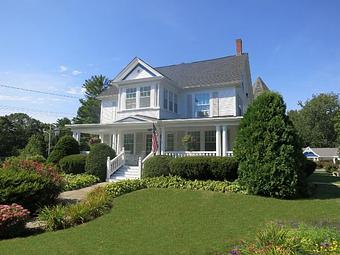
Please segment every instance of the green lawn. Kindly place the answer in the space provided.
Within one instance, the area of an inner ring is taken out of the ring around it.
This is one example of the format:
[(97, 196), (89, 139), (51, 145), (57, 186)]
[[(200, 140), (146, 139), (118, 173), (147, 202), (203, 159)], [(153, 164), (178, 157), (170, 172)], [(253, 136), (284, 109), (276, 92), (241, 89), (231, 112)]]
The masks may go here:
[(340, 177), (333, 176), (325, 171), (323, 170), (318, 170), (310, 176), (308, 180), (311, 182), (318, 182), (322, 183), (335, 184), (340, 185)]
[[(282, 200), (237, 194), (227, 194), (199, 191), (165, 190), (149, 189), (131, 193), (115, 199), (114, 207), (110, 213), (91, 222), (70, 229), (23, 238), (0, 241), (0, 254), (208, 254), (216, 250), (221, 250), (241, 239), (253, 237), (255, 232), (261, 228), (267, 222), (274, 220), (293, 222), (326, 223), (339, 225), (340, 219), (340, 193), (328, 197), (324, 195), (319, 199), (297, 200)], [(324, 185), (323, 190), (331, 185)]]

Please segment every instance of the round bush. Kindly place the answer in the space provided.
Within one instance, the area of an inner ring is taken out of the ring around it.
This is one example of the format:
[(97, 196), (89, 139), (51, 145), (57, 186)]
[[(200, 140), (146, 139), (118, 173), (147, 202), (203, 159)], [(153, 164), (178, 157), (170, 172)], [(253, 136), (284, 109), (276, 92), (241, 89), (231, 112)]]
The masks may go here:
[(106, 177), (107, 167), (107, 157), (110, 157), (112, 160), (116, 155), (115, 151), (108, 145), (103, 143), (99, 144), (92, 145), (89, 155), (87, 156), (85, 168), (85, 172), (89, 174), (92, 174), (100, 178), (101, 181), (105, 181)]
[(83, 154), (76, 154), (72, 155), (69, 155), (65, 157), (64, 157), (59, 161), (59, 165), (61, 170), (66, 173), (80, 174), (85, 172), (85, 168), (86, 160), (87, 156)]
[(65, 136), (61, 138), (60, 139), (55, 146), (51, 154), (49, 155), (47, 160), (48, 162), (58, 164), (61, 159), (66, 156), (74, 154), (78, 154), (80, 153), (79, 146), (78, 142), (72, 137), (70, 136)]
[(169, 165), (170, 161), (174, 158), (172, 158), (168, 156), (154, 156), (145, 161), (143, 171), (143, 177), (149, 177), (168, 176), (170, 173), (170, 169)]
[(234, 148), (234, 154), (239, 162), (239, 167), (238, 171), (240, 184), (245, 186), (250, 193), (267, 196), (283, 198), (295, 197), (300, 191), (304, 189), (305, 183), (303, 171), (304, 163), (304, 157), (302, 153), (300, 139), (290, 120), (286, 114), (286, 107), (282, 98), (279, 94), (272, 92), (265, 92), (256, 98), (250, 106), (241, 121)]
[(54, 180), (48, 176), (42, 175), (37, 172), (32, 171), (28, 171), (24, 169), (0, 169), (0, 204), (17, 203), (30, 210), (31, 211), (35, 211), (39, 208), (49, 204), (53, 203), (61, 191), (62, 189), (61, 183)]

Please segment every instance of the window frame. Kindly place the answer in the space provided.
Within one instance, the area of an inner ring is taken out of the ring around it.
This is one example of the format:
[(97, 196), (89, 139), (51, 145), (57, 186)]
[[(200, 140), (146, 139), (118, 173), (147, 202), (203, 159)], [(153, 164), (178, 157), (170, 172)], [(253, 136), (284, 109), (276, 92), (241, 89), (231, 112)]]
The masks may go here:
[[(207, 151), (216, 151), (216, 130), (205, 130), (204, 133), (204, 141), (205, 139), (204, 150)], [(206, 139), (209, 138), (211, 139)], [(206, 148), (209, 147), (211, 148)]]
[[(174, 151), (175, 141), (175, 134), (173, 133), (167, 133), (166, 136), (166, 151)], [(172, 135), (172, 142), (169, 142), (169, 137), (171, 137)]]
[[(149, 108), (151, 105), (151, 86), (143, 86), (139, 88), (140, 93), (139, 108)], [(142, 105), (143, 100), (141, 99), (143, 99), (147, 100), (148, 98), (148, 105)]]
[[(210, 117), (210, 93), (208, 92), (204, 92), (200, 93), (196, 93), (194, 96), (194, 101), (195, 117), (198, 118), (203, 118)], [(205, 99), (201, 100), (196, 98), (201, 97), (202, 96), (207, 96), (207, 100)], [(207, 101), (207, 103), (205, 104), (202, 103), (198, 104), (199, 101), (203, 101), (203, 102)], [(200, 115), (197, 113), (202, 112), (203, 114), (204, 115)], [(205, 112), (206, 114), (203, 113)], [(205, 108), (207, 109), (204, 109)]]
[[(133, 88), (126, 88), (125, 93), (125, 109), (136, 109), (137, 107), (137, 88), (135, 87)], [(133, 107), (128, 107), (128, 102), (133, 105), (135, 106)], [(134, 96), (130, 96), (133, 95), (134, 93)]]

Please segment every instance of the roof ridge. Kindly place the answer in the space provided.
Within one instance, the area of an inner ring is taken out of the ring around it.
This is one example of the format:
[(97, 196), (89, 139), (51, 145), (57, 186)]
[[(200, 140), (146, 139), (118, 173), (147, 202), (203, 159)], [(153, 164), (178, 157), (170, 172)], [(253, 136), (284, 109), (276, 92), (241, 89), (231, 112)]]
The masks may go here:
[(162, 66), (153, 67), (156, 68), (154, 69), (166, 67), (177, 66), (185, 64), (193, 64), (202, 62), (206, 62), (211, 61), (223, 59), (235, 57), (238, 57), (243, 56), (248, 54), (246, 53), (241, 54), (243, 55), (231, 55), (222, 57), (212, 58), (214, 59), (199, 60), (191, 62), (185, 63), (174, 64)]

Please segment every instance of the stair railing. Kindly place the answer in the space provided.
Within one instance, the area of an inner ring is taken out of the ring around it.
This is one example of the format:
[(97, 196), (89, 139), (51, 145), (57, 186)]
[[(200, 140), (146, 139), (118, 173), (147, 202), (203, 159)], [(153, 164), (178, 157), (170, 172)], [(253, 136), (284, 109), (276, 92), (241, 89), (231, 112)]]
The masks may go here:
[(109, 180), (112, 174), (116, 171), (122, 166), (125, 164), (125, 150), (123, 146), (122, 150), (116, 157), (111, 160), (109, 156), (107, 159), (107, 175), (106, 173), (107, 180)]
[(142, 173), (145, 161), (154, 156), (155, 154), (155, 153), (151, 151), (143, 160), (141, 159), (143, 158), (139, 157), (138, 164), (139, 174), (139, 178), (143, 177), (142, 176)]

